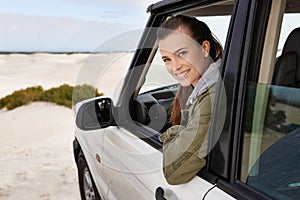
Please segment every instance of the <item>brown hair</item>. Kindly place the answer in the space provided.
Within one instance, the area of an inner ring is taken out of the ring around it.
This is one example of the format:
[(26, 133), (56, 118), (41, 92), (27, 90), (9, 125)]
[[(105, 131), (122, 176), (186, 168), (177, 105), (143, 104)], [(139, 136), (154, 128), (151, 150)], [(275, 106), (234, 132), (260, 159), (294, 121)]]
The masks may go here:
[(185, 124), (186, 119), (182, 116), (181, 110), (184, 110), (186, 107), (186, 102), (188, 98), (192, 92), (193, 91), (193, 87), (191, 86), (187, 86), (185, 87), (180, 85), (178, 90), (175, 96), (173, 103), (171, 112), (170, 121), (172, 124), (173, 125)]
[(178, 15), (170, 18), (161, 25), (158, 29), (157, 34), (158, 40), (164, 39), (165, 38), (171, 33), (170, 30), (174, 31), (179, 29), (180, 28), (184, 28), (182, 29), (186, 30), (190, 37), (196, 41), (201, 45), (205, 40), (209, 41), (210, 45), (210, 51), (209, 53), (214, 62), (215, 61), (216, 61), (223, 56), (222, 55), (223, 50), (222, 46), (219, 42), (214, 36), (209, 28), (204, 22), (200, 21), (194, 17), (190, 17), (182, 15)]
[[(214, 36), (209, 28), (204, 22), (200, 21), (194, 17), (190, 17), (182, 15), (178, 15), (170, 18), (166, 21), (158, 28), (157, 35), (158, 41), (165, 38), (171, 33), (170, 29), (171, 30), (175, 31), (181, 28), (183, 28), (191, 38), (198, 42), (201, 45), (205, 40), (209, 41), (210, 45), (210, 53), (209, 51), (210, 56), (214, 62), (222, 57), (223, 50), (222, 46), (219, 42)], [(175, 96), (171, 112), (170, 122), (174, 125), (182, 124), (185, 119), (181, 116), (181, 110), (185, 109), (186, 102), (193, 89), (191, 86), (187, 87), (180, 86)]]

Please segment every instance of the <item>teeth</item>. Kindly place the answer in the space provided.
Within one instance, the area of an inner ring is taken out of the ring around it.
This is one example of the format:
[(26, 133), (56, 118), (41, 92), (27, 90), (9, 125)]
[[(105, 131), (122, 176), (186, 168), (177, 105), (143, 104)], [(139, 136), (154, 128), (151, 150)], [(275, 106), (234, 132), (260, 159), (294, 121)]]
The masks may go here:
[(176, 74), (176, 76), (181, 77), (181, 78), (185, 76), (188, 72), (185, 72), (181, 74)]

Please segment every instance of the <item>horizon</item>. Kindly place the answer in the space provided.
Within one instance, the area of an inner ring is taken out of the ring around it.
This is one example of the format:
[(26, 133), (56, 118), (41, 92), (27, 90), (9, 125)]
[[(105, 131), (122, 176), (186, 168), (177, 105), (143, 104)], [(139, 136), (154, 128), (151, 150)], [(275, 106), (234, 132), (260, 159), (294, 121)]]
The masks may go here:
[(129, 51), (123, 50), (117, 50), (113, 51), (0, 51), (0, 55), (13, 54), (95, 54), (102, 53), (106, 54), (113, 53), (132, 53), (136, 51), (134, 50), (127, 50)]
[[(104, 2), (97, 0), (86, 2), (82, 0), (54, 0), (50, 2), (43, 0), (39, 1), (29, 0), (25, 2), (20, 0), (12, 0), (10, 1), (0, 0), (1, 4), (0, 11), (0, 52), (92, 52), (104, 43), (112, 38), (126, 32), (144, 28), (150, 14), (146, 12), (148, 6), (158, 1), (151, 0), (143, 1), (135, 0), (131, 0), (124, 2), (120, 0), (112, 0), (108, 2)], [(123, 49), (118, 46), (110, 46), (100, 51), (106, 52), (115, 51), (125, 51), (133, 49)]]

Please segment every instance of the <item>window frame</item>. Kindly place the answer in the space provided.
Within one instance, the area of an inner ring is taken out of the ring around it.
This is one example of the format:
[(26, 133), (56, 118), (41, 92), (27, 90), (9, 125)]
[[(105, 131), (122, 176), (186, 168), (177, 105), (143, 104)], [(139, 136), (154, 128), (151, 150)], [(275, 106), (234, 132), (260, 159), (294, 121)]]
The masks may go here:
[[(237, 2), (231, 22), (230, 29), (233, 30), (231, 35), (228, 36), (233, 39), (226, 41), (231, 41), (227, 45), (224, 57), (224, 67), (223, 76), (227, 99), (227, 113), (226, 122), (219, 140), (220, 143), (226, 144), (224, 152), (213, 148), (209, 156), (208, 171), (217, 177), (216, 185), (236, 198), (255, 199), (271, 199), (269, 196), (239, 181), (239, 177), (243, 140), (243, 134), (242, 130), (243, 124), (244, 106), (246, 83), (248, 81), (258, 81), (258, 74), (260, 69), (266, 33), (272, 4), (272, 0), (262, 1), (254, 1), (241, 0)], [(227, 168), (224, 173), (217, 172), (212, 168), (214, 159), (218, 153), (222, 153), (226, 155), (224, 164)], [(239, 19), (246, 19), (243, 23)], [(217, 108), (215, 114), (217, 116)], [(239, 68), (234, 66), (240, 66)]]
[[(269, 92), (272, 90), (272, 86), (277, 86), (272, 84), (272, 79), (274, 74), (276, 58), (278, 57), (277, 54), (278, 45), (280, 37), (280, 33), (282, 29), (284, 15), (288, 13), (284, 10), (287, 6), (287, 1), (280, 2), (275, 0), (272, 0), (272, 10), (269, 19), (269, 23), (266, 28), (266, 36), (264, 41), (267, 42), (263, 46), (263, 53), (261, 56), (260, 62), (255, 65), (254, 70), (257, 74), (254, 76), (247, 76), (247, 82), (254, 82), (259, 88), (259, 85), (265, 85), (264, 91), (261, 95), (255, 95), (254, 105), (257, 104), (257, 97), (259, 96), (259, 101), (268, 101), (269, 96)], [(246, 183), (240, 182), (239, 173), (236, 179), (243, 188), (249, 188), (253, 191), (257, 191), (255, 192), (264, 198), (261, 199), (274, 199), (274, 197), (270, 197), (264, 190), (260, 191), (257, 189), (252, 187)], [(239, 160), (237, 170), (237, 172), (241, 172), (242, 159), (243, 153), (243, 137), (244, 131), (240, 128), (240, 150), (238, 156)], [(258, 158), (260, 159), (264, 154), (259, 149), (263, 147), (261, 144), (251, 150), (251, 146), (248, 153), (254, 154), (255, 159), (252, 162)], [(266, 110), (267, 103), (264, 102), (260, 111), (260, 123), (264, 122), (267, 108)], [(245, 115), (246, 115), (246, 106), (243, 106), (241, 110), (241, 119), (243, 120)], [(282, 139), (277, 139), (270, 147), (277, 142)], [(262, 91), (256, 88), (256, 92)], [(243, 121), (242, 122), (241, 127), (244, 127)], [(249, 158), (249, 162), (251, 163), (251, 159)], [(260, 134), (259, 137), (263, 137)], [(256, 151), (252, 150), (256, 148)], [(259, 156), (256, 152), (259, 152)], [(257, 120), (258, 118), (253, 117)], [(249, 144), (252, 145), (251, 141)], [(247, 70), (250, 71), (250, 69)]]
[[(264, 44), (266, 37), (270, 14), (270, 10), (274, 1), (270, 0), (271, 1), (252, 1), (249, 7), (245, 35), (243, 40), (242, 56), (238, 58), (240, 61), (240, 71), (234, 68), (235, 64), (228, 60), (226, 62), (224, 74), (225, 87), (229, 88), (228, 85), (232, 85), (232, 90), (237, 92), (229, 93), (230, 97), (226, 96), (232, 101), (227, 104), (231, 109), (228, 117), (229, 123), (228, 127), (225, 127), (224, 134), (227, 132), (227, 137), (220, 138), (220, 141), (227, 144), (229, 155), (225, 160), (229, 163), (224, 164), (229, 167), (225, 177), (223, 173), (221, 175), (209, 168), (208, 170), (215, 174), (219, 178), (216, 182), (217, 186), (230, 194), (234, 197), (244, 199), (273, 199), (266, 194), (251, 187), (240, 181), (240, 177), (241, 159), (243, 143), (243, 130), (242, 132), (245, 108), (244, 103), (245, 103), (246, 81), (252, 81), (257, 82), (262, 79), (259, 76), (261, 68), (261, 62), (263, 58)], [(210, 163), (214, 158), (214, 153), (223, 153), (215, 150), (210, 155)], [(233, 51), (231, 46), (227, 51)], [(230, 52), (226, 52), (226, 58)], [(235, 27), (234, 30), (241, 30)], [(236, 39), (233, 42), (239, 43)], [(225, 84), (227, 80), (230, 84)], [(207, 166), (211, 168), (211, 163)], [(245, 2), (241, 0), (240, 3)], [(239, 16), (237, 13), (236, 18)]]
[[(130, 115), (128, 111), (128, 101), (137, 97), (139, 91), (137, 86), (132, 92), (133, 88), (128, 87), (128, 85), (140, 86), (144, 81), (145, 75), (147, 74), (148, 68), (157, 50), (156, 43), (156, 37), (153, 37), (153, 33), (151, 29), (147, 29), (147, 27), (158, 27), (162, 22), (166, 20), (167, 16), (190, 10), (201, 7), (212, 5), (226, 0), (219, 0), (203, 1), (194, 0), (190, 1), (177, 2), (169, 5), (167, 7), (163, 6), (159, 8), (156, 8), (152, 11), (146, 26), (146, 28), (142, 35), (136, 51), (134, 55), (128, 71), (125, 77), (124, 84), (121, 90), (122, 91), (119, 97), (119, 100), (117, 104), (117, 108), (120, 114), (118, 117), (120, 121), (124, 120), (123, 126), (129, 131), (141, 138), (150, 145), (157, 149), (161, 149), (161, 143), (156, 140), (154, 131), (147, 127), (142, 125), (137, 125), (127, 120), (127, 119), (131, 119)], [(148, 138), (147, 135), (155, 136)], [(151, 49), (148, 47), (152, 47)]]

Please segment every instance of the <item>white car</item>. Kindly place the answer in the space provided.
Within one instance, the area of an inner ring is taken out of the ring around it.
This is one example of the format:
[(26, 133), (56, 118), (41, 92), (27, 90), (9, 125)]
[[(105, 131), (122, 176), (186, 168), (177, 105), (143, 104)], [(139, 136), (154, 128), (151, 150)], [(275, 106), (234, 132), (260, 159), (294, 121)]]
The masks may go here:
[[(114, 97), (98, 97), (81, 102), (76, 105), (76, 132), (73, 144), (75, 160), (77, 164), (80, 189), (82, 199), (182, 199), (195, 200), (204, 199), (209, 200), (230, 199), (300, 199), (300, 53), (300, 0), (293, 0), (165, 0), (149, 6), (147, 10), (150, 14), (147, 26), (141, 37), (139, 45), (120, 88)], [(218, 90), (211, 125), (209, 152), (206, 166), (188, 183), (177, 185), (168, 185), (162, 171), (162, 146), (157, 137), (170, 126), (168, 112), (171, 107), (178, 85), (172, 80), (160, 61), (160, 57), (156, 44), (156, 36), (151, 28), (157, 27), (170, 16), (179, 14), (194, 16), (207, 23), (224, 46), (224, 51), (221, 67), (222, 86)]]

